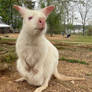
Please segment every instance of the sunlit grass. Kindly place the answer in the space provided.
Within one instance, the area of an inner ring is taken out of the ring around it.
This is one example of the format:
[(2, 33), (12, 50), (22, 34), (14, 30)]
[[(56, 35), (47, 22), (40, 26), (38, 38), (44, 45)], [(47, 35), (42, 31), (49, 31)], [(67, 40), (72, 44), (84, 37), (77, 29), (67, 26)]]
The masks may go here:
[(17, 58), (16, 54), (15, 53), (15, 52), (10, 53), (12, 52), (10, 52), (6, 54), (1, 57), (0, 58), (0, 62), (5, 62), (10, 63), (14, 62)]
[(92, 36), (88, 36), (78, 35), (74, 35), (72, 36), (71, 37), (71, 41), (76, 42), (83, 42), (92, 43)]
[(61, 57), (60, 60), (63, 60), (70, 63), (78, 63), (87, 65), (89, 64), (84, 61), (82, 61), (74, 59), (68, 59), (64, 57)]
[(15, 52), (15, 43), (16, 39), (12, 39), (8, 38), (9, 39), (5, 38), (1, 38), (0, 41), (0, 62), (5, 62), (9, 63), (14, 62), (17, 58), (17, 56)]
[[(54, 42), (57, 43), (63, 43), (61, 42), (65, 43), (76, 44), (92, 44), (92, 36), (88, 36), (78, 35), (71, 35), (71, 37), (70, 38), (66, 38), (59, 35), (58, 37), (57, 35), (57, 39), (53, 37), (54, 38), (50, 37), (52, 38), (49, 38), (49, 40)], [(60, 39), (60, 37), (61, 37), (61, 38)]]

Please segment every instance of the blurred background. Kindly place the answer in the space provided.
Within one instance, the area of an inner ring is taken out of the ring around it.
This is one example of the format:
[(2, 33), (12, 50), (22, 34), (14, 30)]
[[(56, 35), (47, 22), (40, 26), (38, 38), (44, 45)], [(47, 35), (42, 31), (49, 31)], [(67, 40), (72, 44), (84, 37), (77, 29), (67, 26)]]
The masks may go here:
[(88, 35), (92, 35), (92, 0), (0, 0), (0, 23), (2, 23), (2, 22), (7, 24), (11, 26), (12, 29), (13, 30), (9, 32), (13, 32), (12, 31), (14, 32), (19, 32), (21, 28), (22, 22), (22, 20), (19, 14), (13, 7), (14, 4), (20, 5), (24, 7), (27, 7), (31, 9), (36, 9), (43, 8), (50, 5), (55, 5), (55, 7), (56, 7), (54, 11), (49, 17), (47, 20), (48, 26), (49, 26), (48, 29), (48, 33), (52, 36), (54, 34), (63, 34), (61, 35), (68, 34), (77, 34)]

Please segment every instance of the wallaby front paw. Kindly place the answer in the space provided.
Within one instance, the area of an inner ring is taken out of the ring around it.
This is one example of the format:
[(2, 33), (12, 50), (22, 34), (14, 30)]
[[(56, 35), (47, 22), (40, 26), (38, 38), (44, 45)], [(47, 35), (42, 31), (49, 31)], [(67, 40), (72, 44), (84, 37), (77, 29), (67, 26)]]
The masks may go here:
[(14, 81), (17, 82), (22, 82), (26, 79), (22, 77), (23, 78), (20, 78)]

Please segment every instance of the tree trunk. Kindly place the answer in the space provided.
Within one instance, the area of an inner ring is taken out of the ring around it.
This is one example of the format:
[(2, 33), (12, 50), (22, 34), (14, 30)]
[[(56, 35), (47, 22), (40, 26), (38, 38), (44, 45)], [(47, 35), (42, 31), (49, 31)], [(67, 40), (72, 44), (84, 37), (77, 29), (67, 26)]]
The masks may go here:
[(85, 34), (85, 25), (83, 25), (83, 37)]

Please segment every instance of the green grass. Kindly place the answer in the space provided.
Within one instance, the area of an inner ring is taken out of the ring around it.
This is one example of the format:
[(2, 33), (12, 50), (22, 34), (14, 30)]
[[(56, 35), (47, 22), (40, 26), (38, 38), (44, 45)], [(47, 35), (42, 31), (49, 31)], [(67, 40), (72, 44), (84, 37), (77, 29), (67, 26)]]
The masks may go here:
[(82, 45), (80, 44), (92, 44), (92, 36), (88, 36), (84, 35), (86, 36), (80, 35), (71, 35), (71, 37), (70, 38), (66, 38), (58, 40), (56, 39), (50, 40), (53, 41), (56, 43), (61, 43), (64, 42), (62, 43), (74, 44), (72, 45), (76, 44), (74, 45), (78, 44)]
[(89, 64), (84, 61), (82, 61), (74, 59), (67, 59), (63, 57), (59, 59), (62, 60), (66, 61), (70, 63), (78, 63), (87, 65)]
[(15, 52), (15, 43), (16, 39), (8, 39), (2, 38), (0, 41), (0, 62), (5, 62), (10, 63), (14, 62), (17, 58), (17, 56)]
[(5, 38), (1, 38), (0, 41), (3, 41), (1, 40), (6, 41), (15, 41), (17, 39)]
[(88, 73), (88, 74), (85, 75), (87, 76), (92, 76), (92, 73)]
[(1, 47), (0, 46), (0, 51), (1, 51), (5, 50)]
[(17, 54), (16, 56), (15, 52), (11, 53), (7, 53), (7, 54), (2, 56), (1, 58), (0, 56), (0, 62), (5, 62), (9, 63), (14, 62), (17, 58)]
[(15, 43), (16, 39), (12, 39), (6, 38), (8, 39), (4, 38), (1, 38), (0, 40), (0, 44), (9, 43)]
[(85, 36), (79, 35), (75, 35), (72, 37), (72, 41), (75, 42), (83, 42), (88, 43), (92, 43), (92, 36)]

